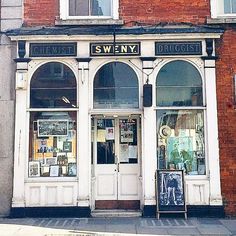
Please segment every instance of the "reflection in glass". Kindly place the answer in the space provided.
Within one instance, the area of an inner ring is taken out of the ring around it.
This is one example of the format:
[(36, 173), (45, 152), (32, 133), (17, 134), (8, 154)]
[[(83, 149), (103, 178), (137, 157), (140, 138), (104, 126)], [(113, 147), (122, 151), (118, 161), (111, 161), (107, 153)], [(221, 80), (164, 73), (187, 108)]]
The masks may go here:
[(184, 169), (185, 173), (191, 175), (205, 175), (205, 158), (204, 135), (204, 124), (203, 111), (199, 110), (157, 110), (157, 138), (158, 142), (157, 146), (158, 164), (158, 169)]
[(31, 80), (30, 89), (30, 108), (69, 108), (76, 107), (76, 79), (72, 71), (68, 67), (61, 63), (53, 62), (45, 64), (38, 69), (34, 74)]
[(94, 80), (94, 108), (138, 108), (139, 105), (138, 100), (139, 91), (138, 93), (138, 80), (136, 75), (134, 71), (127, 65), (123, 63), (117, 62), (112, 62), (114, 63), (109, 63), (103, 66), (96, 74)]
[(236, 0), (224, 0), (224, 13), (227, 14), (231, 14), (236, 13)]
[(202, 80), (200, 75), (196, 68), (189, 63), (184, 61), (175, 61), (167, 64), (161, 69), (157, 77), (156, 85), (157, 91), (157, 106), (203, 106), (202, 93)]
[(111, 1), (113, 0), (69, 0), (69, 16), (111, 16)]

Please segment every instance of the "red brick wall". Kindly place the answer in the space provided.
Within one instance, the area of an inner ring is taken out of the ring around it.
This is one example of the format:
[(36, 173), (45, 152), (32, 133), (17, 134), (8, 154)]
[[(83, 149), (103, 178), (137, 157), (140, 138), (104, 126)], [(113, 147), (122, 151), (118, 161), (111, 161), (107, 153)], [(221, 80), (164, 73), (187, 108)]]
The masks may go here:
[(210, 16), (210, 1), (204, 0), (193, 1), (185, 0), (141, 0), (135, 1), (136, 5), (133, 0), (120, 0), (120, 17), (127, 23), (131, 22), (131, 24), (136, 21), (139, 22), (147, 23), (151, 24), (155, 24), (159, 22), (187, 22), (197, 24), (199, 23), (202, 24), (206, 22), (206, 16)]
[[(138, 0), (134, 1), (130, 0), (120, 0), (120, 18), (124, 20), (126, 25), (133, 25), (137, 22), (141, 23), (156, 24), (160, 22), (184, 22), (198, 24), (198, 23), (203, 24), (206, 20), (206, 16), (210, 15), (210, 10), (209, 1), (205, 0), (192, 1), (186, 0), (142, 0)], [(28, 26), (45, 25), (53, 25), (56, 17), (59, 16), (59, 0), (25, 0), (24, 9), (25, 9), (24, 20), (24, 25)]]
[(236, 31), (228, 28), (222, 37), (217, 44), (217, 54), (220, 55), (216, 65), (217, 79), (217, 92), (218, 114), (219, 134), (220, 156), (221, 180), (222, 193), (226, 212), (229, 215), (236, 215), (236, 107), (234, 104), (234, 88), (233, 77), (236, 72)]
[(25, 0), (24, 3), (24, 25), (27, 26), (34, 26), (41, 25), (50, 26), (54, 25), (55, 19), (59, 14), (59, 0)]

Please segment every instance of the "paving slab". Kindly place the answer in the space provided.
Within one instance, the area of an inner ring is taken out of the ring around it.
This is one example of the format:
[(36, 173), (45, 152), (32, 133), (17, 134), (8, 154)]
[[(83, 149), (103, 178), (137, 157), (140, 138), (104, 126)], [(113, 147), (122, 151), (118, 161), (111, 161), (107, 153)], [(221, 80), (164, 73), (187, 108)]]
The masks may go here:
[(232, 234), (227, 228), (222, 225), (208, 224), (202, 225), (204, 224), (201, 224), (197, 227), (199, 231), (202, 235), (218, 235), (223, 236), (223, 235), (225, 236), (232, 235)]
[(232, 234), (236, 235), (236, 220), (229, 220), (224, 219), (220, 220), (222, 224), (223, 225), (229, 230), (230, 230)]
[(182, 235), (180, 236), (187, 235), (192, 236), (192, 235), (196, 236), (194, 235), (200, 235), (200, 233), (197, 228), (192, 227), (190, 228), (185, 228), (187, 227), (183, 228), (181, 227), (175, 228), (171, 227), (170, 229), (167, 229), (167, 232), (172, 235)]

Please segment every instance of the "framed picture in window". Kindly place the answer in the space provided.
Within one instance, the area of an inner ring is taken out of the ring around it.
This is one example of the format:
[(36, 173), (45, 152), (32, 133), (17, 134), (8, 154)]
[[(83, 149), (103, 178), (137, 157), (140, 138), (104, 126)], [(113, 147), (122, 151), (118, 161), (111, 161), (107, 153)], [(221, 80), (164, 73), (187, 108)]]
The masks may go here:
[(39, 137), (57, 136), (68, 136), (68, 120), (48, 120), (40, 119), (42, 120), (37, 120), (38, 136)]
[(183, 170), (157, 170), (156, 175), (156, 186), (157, 208), (157, 214), (159, 219), (159, 213), (185, 213), (185, 219), (187, 215), (187, 213), (186, 215), (187, 210), (185, 202), (184, 178), (184, 175)]
[(59, 165), (51, 165), (50, 168), (50, 177), (58, 177), (59, 175)]
[(29, 177), (39, 177), (40, 175), (40, 161), (33, 161), (29, 162)]
[(76, 176), (77, 172), (77, 168), (76, 163), (68, 163), (68, 176)]

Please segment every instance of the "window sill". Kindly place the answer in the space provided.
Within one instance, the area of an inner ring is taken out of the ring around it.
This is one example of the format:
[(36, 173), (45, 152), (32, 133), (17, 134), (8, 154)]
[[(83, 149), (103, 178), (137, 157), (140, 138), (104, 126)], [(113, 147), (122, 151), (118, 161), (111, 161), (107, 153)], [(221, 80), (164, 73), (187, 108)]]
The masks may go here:
[(124, 23), (123, 20), (105, 19), (74, 19), (62, 20), (60, 19), (55, 21), (55, 25), (63, 26), (64, 25), (122, 25)]
[(223, 16), (225, 17), (212, 18), (208, 18), (207, 21), (208, 24), (235, 24), (236, 22), (236, 15), (235, 17), (231, 17)]

